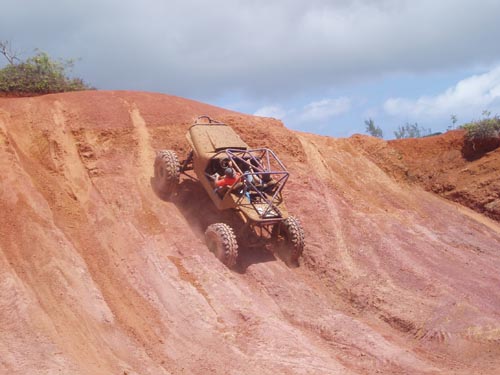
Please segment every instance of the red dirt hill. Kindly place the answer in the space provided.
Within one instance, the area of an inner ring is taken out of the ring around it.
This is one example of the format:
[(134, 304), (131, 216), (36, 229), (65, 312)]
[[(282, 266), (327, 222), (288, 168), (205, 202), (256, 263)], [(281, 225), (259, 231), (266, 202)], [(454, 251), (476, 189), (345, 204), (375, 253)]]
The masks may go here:
[(387, 142), (361, 136), (355, 136), (360, 146), (364, 148), (368, 157), (382, 169), (398, 180), (418, 184), (425, 189), (436, 193), (446, 198), (462, 204), (500, 222), (500, 181), (499, 177), (500, 165), (500, 147), (489, 152), (473, 151), (464, 140), (465, 130), (456, 130), (437, 136), (425, 138), (395, 140)]
[[(342, 140), (289, 131), (278, 121), (239, 114), (181, 98), (157, 94), (96, 91), (27, 98), (0, 98), (0, 374), (404, 374), (496, 374), (500, 365), (500, 275), (500, 225), (482, 215), (407, 183), (409, 175), (421, 180), (437, 165), (410, 163), (416, 154), (426, 164), (455, 153), (446, 137), (423, 141), (387, 142), (360, 136)], [(247, 249), (243, 243), (236, 270), (228, 270), (206, 249), (202, 238), (207, 223), (229, 219), (225, 213), (217, 213), (199, 185), (193, 184), (180, 193), (176, 204), (159, 200), (151, 186), (155, 149), (174, 149), (182, 155), (187, 151), (184, 135), (194, 118), (202, 113), (231, 124), (250, 146), (267, 146), (275, 150), (292, 174), (285, 193), (290, 211), (300, 217), (305, 228), (307, 244), (300, 268), (290, 268), (266, 249)], [(461, 190), (463, 169), (443, 170), (455, 190)], [(482, 176), (484, 184), (498, 176), (498, 164), (492, 163)], [(498, 153), (483, 160), (497, 160)]]

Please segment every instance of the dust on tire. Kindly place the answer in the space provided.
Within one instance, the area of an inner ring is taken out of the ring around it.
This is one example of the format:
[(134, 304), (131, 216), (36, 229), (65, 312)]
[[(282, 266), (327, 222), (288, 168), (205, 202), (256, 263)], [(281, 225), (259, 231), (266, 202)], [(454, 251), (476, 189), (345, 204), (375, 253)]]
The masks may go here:
[(175, 152), (170, 150), (160, 150), (157, 154), (154, 165), (154, 179), (157, 191), (165, 198), (169, 198), (171, 196), (179, 182), (180, 170), (180, 166), (178, 158)]
[(281, 223), (281, 229), (280, 231), (284, 238), (284, 242), (283, 244), (287, 249), (289, 253), (289, 260), (294, 263), (297, 263), (303, 252), (305, 243), (305, 237), (304, 232), (299, 220), (295, 216), (290, 216)]
[(216, 223), (211, 225), (206, 229), (205, 234), (207, 245), (211, 252), (213, 252), (218, 259), (229, 268), (233, 267), (236, 263), (238, 252), (238, 245), (233, 230), (229, 225), (222, 223)]

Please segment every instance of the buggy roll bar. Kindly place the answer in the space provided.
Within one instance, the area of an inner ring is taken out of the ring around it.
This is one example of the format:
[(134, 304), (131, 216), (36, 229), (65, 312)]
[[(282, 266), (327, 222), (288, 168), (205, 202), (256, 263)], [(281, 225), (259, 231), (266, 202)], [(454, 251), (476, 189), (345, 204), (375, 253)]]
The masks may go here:
[[(193, 126), (196, 125), (202, 125), (200, 124), (207, 125), (226, 125), (226, 124), (212, 119), (212, 118), (207, 115), (202, 115), (197, 117), (193, 124)], [(201, 122), (202, 119), (205, 119), (209, 121), (207, 122)]]
[[(240, 180), (243, 185), (236, 183), (225, 194), (238, 189), (242, 189), (238, 202), (241, 202), (246, 196), (249, 200), (249, 202), (262, 220), (278, 216), (282, 216), (277, 206), (281, 199), (281, 193), (289, 177), (289, 173), (283, 164), (272, 150), (265, 148), (249, 149), (251, 150), (227, 149), (216, 153), (214, 157), (220, 158), (223, 154), (223, 159), (227, 159), (231, 165), (241, 176)], [(250, 194), (256, 195), (266, 208), (257, 208), (250, 198)], [(269, 188), (269, 194), (264, 191)]]

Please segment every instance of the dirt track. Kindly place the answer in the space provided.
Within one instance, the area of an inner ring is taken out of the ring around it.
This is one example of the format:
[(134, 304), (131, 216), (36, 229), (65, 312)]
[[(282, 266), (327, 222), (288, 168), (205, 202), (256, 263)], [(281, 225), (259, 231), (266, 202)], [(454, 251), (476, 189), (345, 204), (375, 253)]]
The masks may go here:
[[(246, 116), (184, 99), (156, 94), (100, 91), (0, 100), (0, 374), (433, 374), (496, 374), (500, 365), (500, 251), (500, 224), (405, 182), (398, 174), (404, 160), (395, 158), (385, 142), (358, 136), (347, 139), (334, 139), (289, 131), (277, 121)], [(186, 180), (174, 204), (160, 200), (150, 187), (155, 149), (167, 148), (186, 153), (185, 131), (198, 114), (206, 114), (233, 125), (249, 145), (273, 147), (292, 174), (285, 194), (290, 211), (302, 219), (308, 241), (301, 267), (289, 268), (266, 249), (248, 249), (241, 243), (241, 255), (235, 271), (228, 270), (205, 248), (202, 232), (213, 221), (233, 221), (230, 215), (217, 213), (199, 186)]]

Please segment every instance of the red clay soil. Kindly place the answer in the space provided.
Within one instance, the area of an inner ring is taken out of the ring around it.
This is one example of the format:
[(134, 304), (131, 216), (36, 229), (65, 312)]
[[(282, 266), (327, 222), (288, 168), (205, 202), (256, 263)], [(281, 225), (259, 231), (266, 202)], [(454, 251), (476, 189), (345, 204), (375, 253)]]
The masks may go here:
[[(96, 91), (26, 98), (0, 99), (0, 374), (464, 374), (497, 374), (500, 367), (500, 224), (488, 218), (407, 182), (409, 174), (421, 179), (429, 170), (447, 174), (447, 180), (458, 191), (469, 162), (454, 171), (438, 163), (419, 170), (407, 160), (416, 154), (428, 163), (436, 157), (453, 159), (447, 136), (444, 157), (436, 141), (429, 151), (424, 141), (386, 142), (360, 136), (341, 140), (290, 131), (276, 120), (247, 116), (177, 97), (145, 93)], [(289, 210), (302, 220), (308, 242), (299, 268), (289, 268), (268, 249), (251, 249), (241, 242), (238, 265), (230, 271), (207, 250), (202, 234), (207, 225), (220, 220), (237, 224), (230, 212), (217, 213), (199, 184), (184, 180), (174, 204), (157, 198), (151, 186), (155, 150), (173, 149), (183, 156), (187, 150), (185, 133), (194, 118), (202, 113), (232, 124), (249, 145), (273, 147), (292, 174), (285, 191)], [(498, 177), (498, 164), (486, 164), (494, 155), (482, 160), (490, 169), (480, 176), (486, 182)]]
[(424, 138), (395, 140), (387, 142), (374, 140), (368, 137), (356, 136), (360, 146), (365, 148), (368, 157), (386, 172), (399, 180), (418, 184), (425, 189), (436, 193), (446, 198), (462, 204), (500, 222), (500, 148), (489, 147), (490, 152), (482, 152), (480, 147), (470, 147), (464, 140), (465, 132), (461, 130), (447, 132), (442, 135)]
[(474, 153), (464, 143), (465, 131), (453, 131), (440, 136), (423, 139), (413, 140), (413, 147), (407, 147), (408, 141), (391, 142), (391, 146), (398, 150), (411, 171), (410, 177), (416, 179), (427, 189), (467, 206), (500, 222), (500, 147), (485, 153), (479, 152), (480, 148)]

